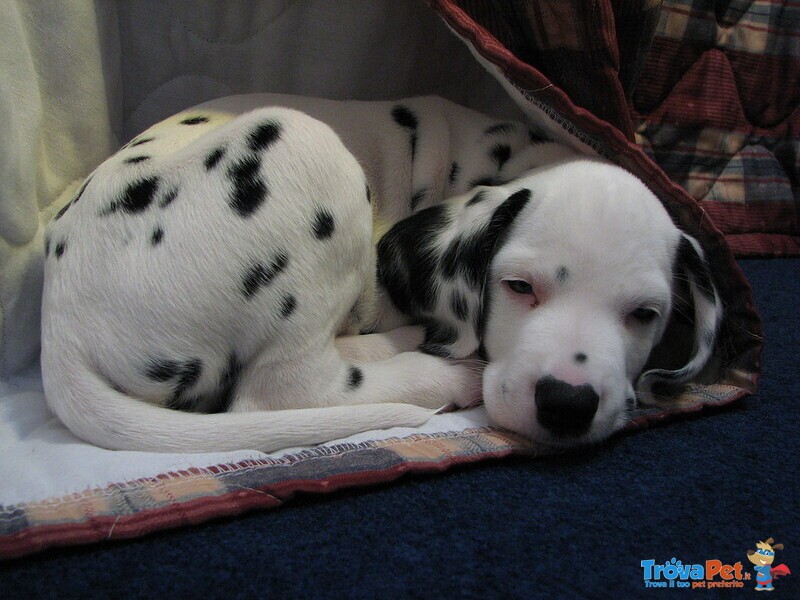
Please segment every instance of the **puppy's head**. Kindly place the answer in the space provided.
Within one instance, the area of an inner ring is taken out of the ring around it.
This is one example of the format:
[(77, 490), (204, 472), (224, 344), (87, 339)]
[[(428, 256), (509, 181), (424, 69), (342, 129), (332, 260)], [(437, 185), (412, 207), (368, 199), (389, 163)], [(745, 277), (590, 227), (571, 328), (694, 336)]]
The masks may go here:
[(657, 198), (637, 178), (622, 169), (599, 160), (573, 159), (535, 170), (505, 186), (484, 187), (415, 214), (395, 225), (378, 243), (379, 282), (400, 311), (427, 325), (421, 350), (443, 356), (466, 357), (479, 350), (488, 363), (484, 376), (484, 401), (492, 421), (543, 443), (569, 446), (603, 439), (625, 424), (638, 396), (645, 399), (674, 390), (697, 376), (711, 357), (721, 316), (721, 304), (699, 244), (676, 227)]
[[(652, 394), (659, 385), (675, 386), (689, 381), (706, 365), (714, 345), (722, 307), (698, 243), (675, 227), (661, 203), (638, 179), (620, 168), (592, 160), (574, 160), (544, 169), (514, 183), (531, 190), (531, 199), (505, 233), (490, 262), (482, 298), (479, 338), (489, 363), (484, 376), (484, 401), (492, 421), (541, 442), (567, 447), (604, 438), (624, 425), (636, 399), (638, 382), (640, 393)], [(673, 309), (674, 282), (684, 281), (692, 300), (693, 341), (685, 363), (673, 369), (645, 369), (649, 356), (664, 334)]]

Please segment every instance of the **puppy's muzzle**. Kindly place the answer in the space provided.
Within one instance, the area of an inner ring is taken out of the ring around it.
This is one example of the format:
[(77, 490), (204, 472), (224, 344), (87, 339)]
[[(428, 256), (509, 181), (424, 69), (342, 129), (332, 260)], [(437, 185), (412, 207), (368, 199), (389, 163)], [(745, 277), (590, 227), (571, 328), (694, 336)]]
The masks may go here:
[(537, 419), (539, 424), (555, 436), (562, 437), (582, 435), (588, 431), (599, 404), (599, 396), (590, 384), (574, 386), (551, 376), (547, 376), (540, 379), (535, 385), (535, 401), (537, 409)]

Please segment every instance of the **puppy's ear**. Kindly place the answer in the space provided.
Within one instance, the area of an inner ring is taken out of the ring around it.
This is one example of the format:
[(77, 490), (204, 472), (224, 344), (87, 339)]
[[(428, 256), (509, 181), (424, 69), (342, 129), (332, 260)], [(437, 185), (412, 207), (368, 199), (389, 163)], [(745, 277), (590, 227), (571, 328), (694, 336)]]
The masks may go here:
[(478, 192), (462, 207), (452, 223), (448, 233), (449, 243), (442, 246), (442, 253), (439, 261), (440, 293), (445, 290), (452, 295), (451, 302), (438, 302), (438, 311), (427, 316), (426, 337), (419, 350), (429, 353), (456, 358), (466, 357), (476, 352), (481, 344), (486, 282), (489, 275), (489, 265), (503, 237), (517, 216), (528, 203), (532, 195), (531, 189), (523, 189), (509, 195), (498, 190), (484, 190)]
[(639, 379), (637, 389), (645, 397), (668, 395), (697, 376), (704, 368), (713, 354), (723, 312), (722, 302), (715, 286), (703, 251), (699, 243), (692, 237), (682, 234), (677, 248), (674, 271), (674, 285), (677, 289), (684, 282), (688, 289), (689, 302), (688, 311), (683, 310), (678, 299), (674, 302), (673, 321), (688, 320), (691, 330), (692, 347), (684, 365), (674, 370), (658, 368), (645, 371)]

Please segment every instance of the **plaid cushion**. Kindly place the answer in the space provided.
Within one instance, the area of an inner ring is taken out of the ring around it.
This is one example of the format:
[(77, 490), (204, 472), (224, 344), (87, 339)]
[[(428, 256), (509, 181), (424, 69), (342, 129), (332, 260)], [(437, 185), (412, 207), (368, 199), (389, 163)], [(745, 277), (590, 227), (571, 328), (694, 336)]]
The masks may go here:
[(665, 0), (648, 60), (633, 96), (632, 106), (636, 130), (636, 140), (667, 174), (699, 201), (738, 255), (800, 255), (800, 227), (797, 208), (800, 194), (800, 7), (797, 3), (761, 2), (711, 2), (696, 0)]
[[(550, 0), (452, 0), (455, 5), (494, 36), (515, 58), (529, 65), (566, 94), (574, 105), (613, 125), (630, 140), (635, 140), (669, 177), (697, 199), (738, 255), (800, 255), (800, 230), (798, 208), (800, 177), (800, 7), (798, 3), (690, 0)], [(526, 89), (534, 100), (544, 90), (532, 86)], [(584, 141), (599, 151), (595, 138)]]

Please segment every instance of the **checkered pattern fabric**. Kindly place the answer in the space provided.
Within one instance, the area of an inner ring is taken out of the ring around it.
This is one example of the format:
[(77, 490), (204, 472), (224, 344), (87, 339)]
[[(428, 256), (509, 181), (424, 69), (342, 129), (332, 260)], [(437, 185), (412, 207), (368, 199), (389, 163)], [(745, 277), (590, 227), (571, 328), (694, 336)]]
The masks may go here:
[(665, 0), (650, 52), (632, 102), (637, 141), (670, 177), (697, 198), (738, 255), (800, 255), (800, 223), (797, 215), (800, 198), (800, 4), (773, 0), (717, 2), (694, 0)]
[[(800, 255), (800, 4), (775, 0), (664, 0), (541, 0), (457, 0), (452, 2), (493, 35), (507, 49), (568, 95), (570, 102), (616, 127), (626, 138), (639, 144), (671, 179), (699, 201), (737, 255)], [(603, 153), (619, 163), (620, 157), (612, 151)], [(539, 88), (529, 87), (535, 97)]]

